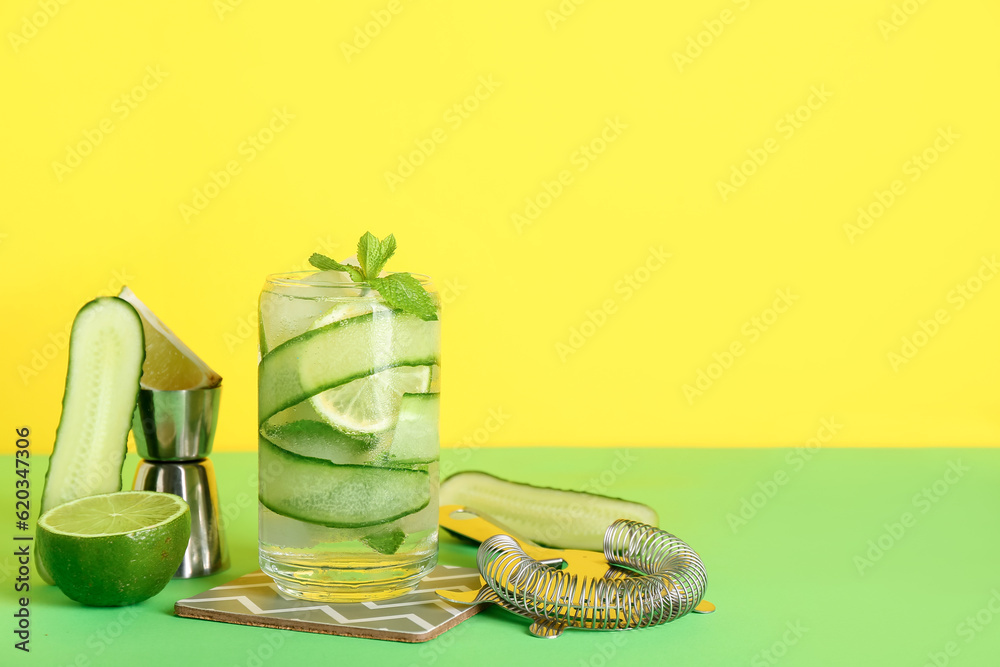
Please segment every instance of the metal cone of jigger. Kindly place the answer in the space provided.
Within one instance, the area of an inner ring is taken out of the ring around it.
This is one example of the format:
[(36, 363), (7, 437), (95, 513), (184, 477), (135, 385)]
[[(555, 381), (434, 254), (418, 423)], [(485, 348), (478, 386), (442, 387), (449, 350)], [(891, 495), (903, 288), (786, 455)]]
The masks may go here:
[(218, 419), (221, 385), (209, 388), (185, 390), (160, 390), (140, 388), (132, 429), (138, 453), (141, 458), (133, 485), (133, 489), (172, 493), (184, 499), (191, 508), (191, 534), (187, 550), (173, 578), (192, 578), (210, 575), (229, 568), (229, 556), (219, 512), (219, 503), (212, 463), (209, 459)]

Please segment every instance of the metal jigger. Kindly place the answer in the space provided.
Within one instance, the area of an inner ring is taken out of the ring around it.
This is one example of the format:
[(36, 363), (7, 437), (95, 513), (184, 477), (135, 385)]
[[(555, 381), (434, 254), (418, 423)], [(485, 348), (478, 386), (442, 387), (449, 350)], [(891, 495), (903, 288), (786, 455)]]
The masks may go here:
[(207, 457), (210, 453), (218, 417), (221, 387), (205, 389), (168, 391), (140, 389), (132, 427), (138, 453), (142, 457), (133, 484), (133, 489), (173, 493), (187, 501), (191, 512), (191, 535), (184, 558), (175, 574), (174, 578), (192, 578), (210, 575), (229, 567), (229, 558), (223, 529), (220, 523), (219, 505), (213, 467)]

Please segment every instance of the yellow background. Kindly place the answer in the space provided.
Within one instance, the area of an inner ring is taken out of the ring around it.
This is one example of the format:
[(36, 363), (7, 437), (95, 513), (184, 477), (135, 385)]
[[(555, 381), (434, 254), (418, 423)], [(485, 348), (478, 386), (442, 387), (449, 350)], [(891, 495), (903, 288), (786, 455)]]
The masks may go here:
[[(345, 258), (362, 232), (395, 233), (401, 250), (388, 268), (429, 273), (445, 291), (442, 438), (444, 445), (789, 445), (824, 435), (823, 418), (838, 424), (832, 445), (995, 445), (1000, 437), (997, 328), (1000, 280), (988, 281), (960, 310), (948, 294), (998, 251), (998, 6), (988, 1), (803, 3), (792, 0), (675, 3), (550, 0), (485, 3), (412, 0), (361, 2), (99, 3), (11, 0), (0, 8), (3, 159), (0, 163), (0, 265), (3, 276), (3, 422), (32, 427), (38, 451), (48, 450), (57, 424), (67, 362), (64, 333), (82, 303), (127, 284), (226, 379), (217, 450), (253, 448), (256, 402), (255, 302), (265, 274), (300, 268), (314, 250)], [(845, 228), (897, 179), (903, 193), (852, 243)], [(890, 356), (941, 308), (948, 318), (910, 361), (894, 369)], [(436, 132), (443, 140), (393, 192), (384, 176)], [(232, 160), (240, 169), (202, 211), (186, 220), (181, 210)], [(724, 201), (717, 185), (764, 145), (778, 148)], [(798, 299), (753, 341), (745, 332), (784, 288)], [(511, 219), (561, 175), (569, 183), (529, 225)], [(267, 128), (276, 109), (294, 116), (251, 161), (243, 141)], [(916, 181), (904, 170), (949, 127), (954, 139)], [(53, 166), (103, 125), (113, 129), (68, 173)], [(617, 120), (620, 134), (590, 161), (579, 152)], [(638, 269), (659, 247), (672, 256), (648, 275)], [(728, 369), (710, 367), (735, 342), (745, 345)], [(718, 375), (704, 393), (688, 400), (700, 370)], [(618, 283), (625, 275), (648, 278), (629, 298)], [(584, 323), (609, 300), (611, 313), (596, 327)], [(781, 118), (798, 112), (804, 119), (789, 137)], [(472, 109), (456, 123), (454, 104)]]

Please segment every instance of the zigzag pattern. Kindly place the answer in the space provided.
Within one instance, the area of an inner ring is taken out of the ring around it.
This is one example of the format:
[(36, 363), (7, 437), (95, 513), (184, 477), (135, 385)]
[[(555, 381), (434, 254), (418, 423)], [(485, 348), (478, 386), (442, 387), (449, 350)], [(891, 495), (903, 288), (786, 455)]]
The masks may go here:
[(215, 587), (201, 594), (177, 602), (176, 609), (179, 615), (184, 615), (185, 608), (216, 612), (232, 618), (231, 622), (253, 624), (253, 619), (272, 619), (282, 625), (289, 625), (294, 621), (334, 626), (353, 627), (404, 633), (421, 634), (426, 633), (450, 621), (459, 615), (469, 611), (465, 608), (456, 608), (437, 596), (434, 591), (441, 589), (464, 591), (480, 588), (480, 580), (477, 570), (456, 566), (438, 565), (421, 583), (417, 589), (406, 595), (386, 601), (337, 604), (313, 602), (282, 597), (271, 578), (259, 571), (245, 575), (225, 585)]

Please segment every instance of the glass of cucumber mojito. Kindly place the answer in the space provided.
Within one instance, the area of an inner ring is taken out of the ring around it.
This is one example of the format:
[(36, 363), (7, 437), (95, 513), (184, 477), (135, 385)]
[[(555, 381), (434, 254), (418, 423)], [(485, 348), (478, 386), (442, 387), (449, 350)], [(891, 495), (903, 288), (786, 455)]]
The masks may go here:
[[(345, 601), (388, 599), (412, 589), (436, 565), (438, 492), (439, 302), (427, 277), (395, 273), (409, 290), (420, 288), (422, 307), (406, 303), (406, 294), (379, 277), (378, 262), (368, 261), (369, 280), (361, 268), (271, 275), (267, 279), (259, 300), (259, 551), (261, 567), (285, 594), (306, 600)], [(345, 268), (332, 260), (315, 265)]]

